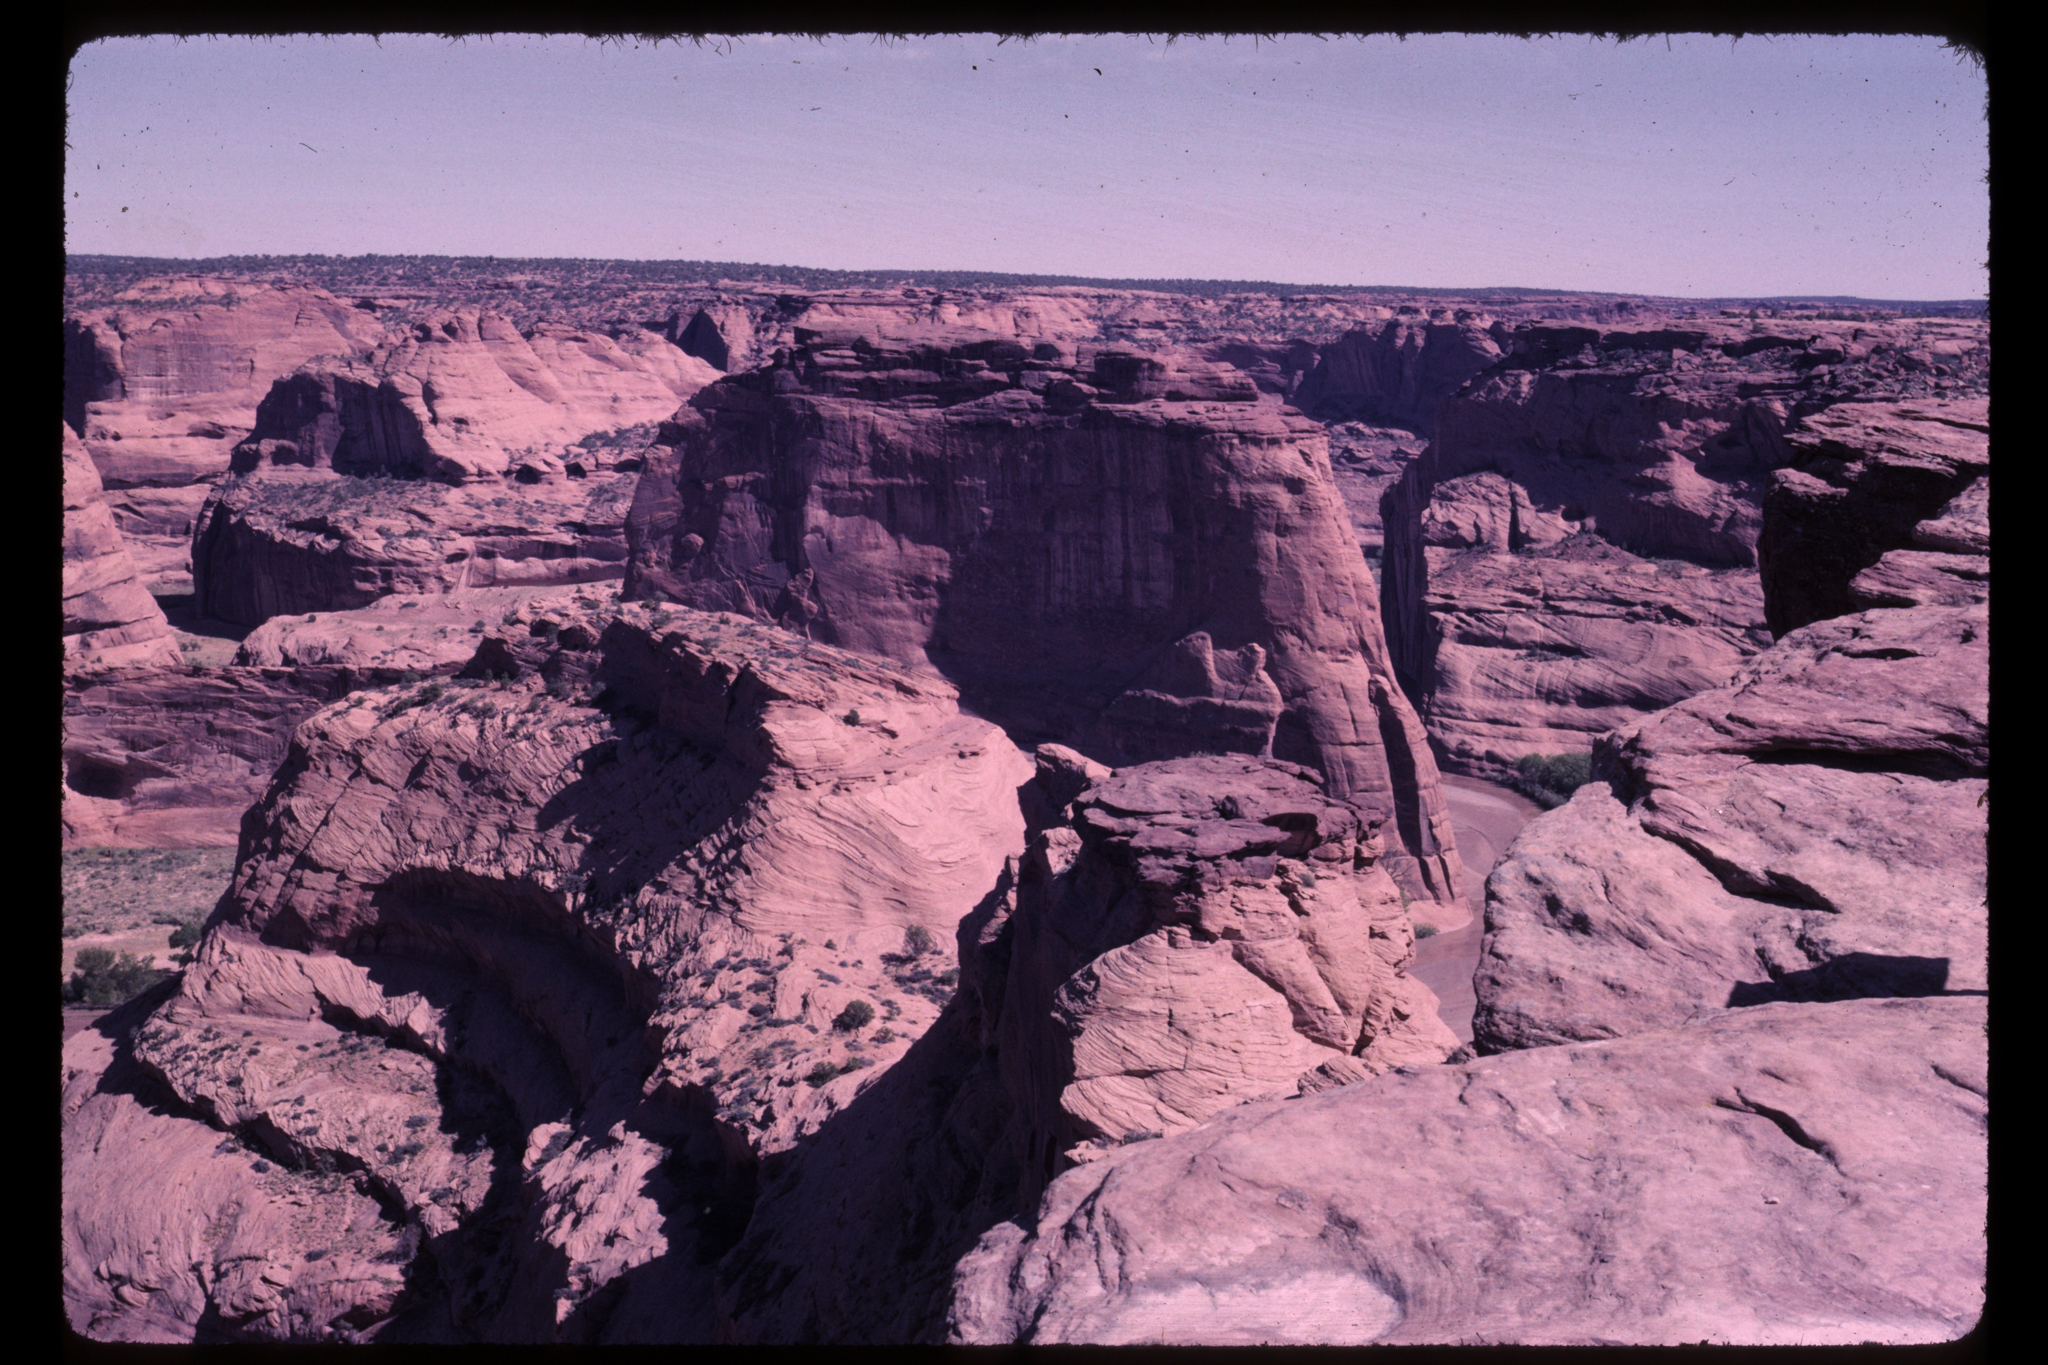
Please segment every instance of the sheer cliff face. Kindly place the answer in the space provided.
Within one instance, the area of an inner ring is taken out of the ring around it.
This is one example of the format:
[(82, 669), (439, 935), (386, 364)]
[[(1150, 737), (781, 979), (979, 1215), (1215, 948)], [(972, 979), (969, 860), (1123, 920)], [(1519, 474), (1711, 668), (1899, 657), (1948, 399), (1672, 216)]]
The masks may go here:
[(814, 638), (943, 672), (961, 686), (964, 702), (1028, 740), (1061, 739), (1112, 763), (1204, 752), (1266, 753), (1324, 771), (1331, 794), (1352, 801), (1391, 833), (1389, 863), (1416, 892), (1444, 900), (1461, 895), (1461, 874), (1423, 731), (1392, 678), (1369, 573), (1347, 524), (1320, 427), (1258, 400), (1253, 383), (1227, 366), (1174, 369), (1147, 357), (1106, 353), (1079, 369), (1053, 349), (985, 339), (881, 344), (810, 335), (806, 347), (776, 366), (714, 384), (662, 430), (628, 521), (628, 591), (780, 621)]
[[(1866, 541), (1864, 522), (1887, 524), (1901, 549), (1914, 522), (1970, 482), (1966, 426), (1891, 411), (1905, 397), (1932, 414), (1983, 388), (1987, 353), (1982, 322), (1932, 318), (1875, 324), (1710, 322), (1651, 331), (1547, 324), (1495, 329), (1506, 354), (1442, 405), (1430, 446), (1385, 493), (1382, 607), (1395, 663), (1453, 771), (1496, 776), (1523, 754), (1583, 750), (1599, 734), (1725, 681), (1770, 641), (1758, 571), (1766, 491), (1788, 464), (1810, 472), (1770, 497), (1811, 508), (1806, 516), (1781, 515), (1777, 554), (1786, 578), (1811, 577), (1806, 596), (1832, 591), (1831, 610), (1849, 610), (1848, 579), (1873, 560), (1843, 560), (1843, 540)], [(1827, 450), (1829, 414), (1877, 411), (1902, 447), (1889, 466), (1851, 469)]]

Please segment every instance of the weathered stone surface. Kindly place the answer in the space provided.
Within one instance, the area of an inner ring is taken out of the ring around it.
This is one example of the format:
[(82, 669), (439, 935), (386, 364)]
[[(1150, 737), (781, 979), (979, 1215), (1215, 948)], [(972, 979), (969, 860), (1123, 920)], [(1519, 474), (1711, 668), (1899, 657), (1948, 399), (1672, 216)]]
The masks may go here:
[[(743, 1225), (755, 1158), (813, 1130), (901, 1057), (950, 992), (946, 950), (921, 954), (910, 929), (941, 946), (1023, 840), (1016, 792), (1032, 765), (990, 725), (960, 714), (945, 683), (731, 618), (635, 607), (592, 612), (564, 593), (517, 636), (489, 636), (476, 655), (497, 675), (353, 698), (302, 723), (271, 791), (245, 822), (241, 862), (180, 990), (131, 1037), (145, 1099), (157, 1095), (291, 1168), (361, 1170), (395, 1236), (419, 1230), (404, 1258), (440, 1277), (413, 1320), (391, 1319), (378, 1285), (304, 1328), (306, 1335), (374, 1334), (496, 1340), (707, 1340), (705, 1268)], [(229, 1315), (203, 1276), (163, 1299), (180, 1332)], [(78, 1229), (107, 1224), (100, 1184), (81, 1178), (67, 1192), (67, 1219)], [(122, 1255), (194, 1276), (167, 1236), (143, 1228)], [(104, 1092), (80, 1107), (71, 1129), (95, 1132), (129, 1101)], [(194, 1210), (259, 1199), (234, 1181), (195, 1194)], [(233, 1319), (241, 1337), (290, 1336), (273, 1313)], [(117, 1140), (95, 1137), (95, 1163), (119, 1161)], [(86, 1289), (73, 1317), (113, 1311)], [(867, 1002), (872, 1028), (847, 1011)]]
[(1988, 613), (1978, 607), (1867, 612), (1801, 627), (1743, 669), (1730, 686), (1700, 695), (1605, 738), (1594, 753), (1597, 782), (1527, 828), (1489, 879), (1484, 953), (1476, 978), (1475, 1042), (1484, 1051), (1617, 1036), (1669, 1024), (1704, 1006), (1986, 990), (1985, 823), (1988, 759)]
[(1377, 325), (1353, 330), (1338, 341), (1319, 348), (1318, 363), (1293, 392), (1292, 401), (1306, 413), (1323, 420), (1366, 420), (1403, 426), (1427, 436), (1443, 401), (1476, 375), (1492, 366), (1502, 353), (1500, 340), (1491, 330), (1493, 317), (1467, 309), (1423, 309), (1413, 305), (1400, 308), (1395, 316)]
[(1424, 609), (1430, 621), (1422, 672), (1433, 681), (1424, 698), (1433, 739), (1450, 770), (1503, 776), (1522, 755), (1585, 752), (1600, 734), (1724, 682), (1770, 641), (1762, 627), (1763, 595), (1755, 573), (1745, 569), (1712, 570), (1680, 560), (1645, 560), (1589, 534), (1509, 555), (1487, 549), (1425, 549), (1430, 571)]
[(69, 427), (64, 427), (62, 444), (64, 525), (62, 571), (64, 653), (68, 667), (106, 667), (177, 663), (181, 656), (162, 609), (141, 584), (136, 566), (106, 506), (99, 476), (84, 447)]
[(649, 332), (626, 332), (617, 338), (560, 324), (543, 324), (524, 334), (498, 313), (471, 307), (439, 312), (360, 360), (315, 361), (276, 381), (258, 409), (253, 432), (234, 449), (232, 467), (239, 473), (266, 466), (303, 466), (362, 476), (378, 475), (461, 483), (515, 476), (524, 482), (552, 482), (565, 477), (578, 455), (570, 444), (585, 436), (660, 420), (681, 400), (718, 376), (715, 369)]
[(275, 379), (316, 356), (362, 355), (384, 338), (374, 311), (354, 307), (319, 288), (234, 284), (211, 279), (145, 281), (120, 305), (78, 313), (65, 322), (65, 421), (82, 439), (108, 487), (181, 486), (210, 481), (226, 469), (228, 450), (251, 429), (257, 406)]
[[(1506, 354), (1443, 404), (1431, 445), (1385, 493), (1381, 603), (1395, 666), (1436, 735), (1448, 770), (1491, 777), (1522, 755), (1583, 747), (1587, 736), (1723, 680), (1765, 643), (1761, 593), (1741, 581), (1758, 563), (1765, 491), (1776, 471), (1799, 462), (1797, 432), (1874, 399), (1964, 402), (1986, 387), (1984, 324), (1946, 318), (1869, 325), (1802, 321), (1796, 330), (1710, 319), (1653, 329), (1537, 323), (1492, 329)], [(1968, 600), (1952, 564), (1894, 564), (1859, 604)], [(1920, 346), (1947, 347), (1942, 374), (1911, 357)], [(1642, 560), (1658, 561), (1656, 583), (1640, 578)], [(1583, 564), (1562, 583), (1557, 557)], [(1607, 579), (1598, 565), (1628, 571)]]
[(1303, 1075), (1334, 1059), (1357, 1060), (1369, 1074), (1403, 1062), (1439, 1062), (1457, 1043), (1436, 1017), (1434, 996), (1403, 972), (1414, 956), (1414, 934), (1397, 887), (1375, 864), (1383, 842), (1348, 806), (1324, 796), (1311, 771), (1266, 760), (1216, 756), (1145, 764), (1102, 778), (1077, 799), (1072, 824), (1053, 827), (1026, 855), (1000, 946), (981, 933), (1008, 971), (989, 975), (979, 958), (973, 972), (1013, 1101), (1025, 1117), (1025, 1165), (1040, 1164), (1046, 1151), (1084, 1157), (1135, 1134), (1179, 1132), (1246, 1098), (1292, 1091)]
[(952, 1340), (971, 1343), (1207, 1344), (1833, 1344), (1941, 1342), (1966, 1334), (1983, 1310), (1987, 1197), (1985, 1001), (1946, 999), (1776, 1005), (1704, 1013), (1678, 1026), (1619, 1039), (1404, 1071), (1293, 1101), (1242, 1105), (1177, 1138), (1131, 1147), (1060, 1177), (1034, 1220), (997, 1225), (959, 1266), (950, 1313)]
[(624, 525), (637, 477), (634, 473), (603, 473), (548, 485), (486, 484), (453, 488), (431, 480), (366, 479), (320, 471), (277, 468), (235, 476), (220, 486), (202, 508), (190, 549), (196, 600), (202, 615), (253, 626), (277, 616), (355, 609), (391, 594), (416, 594), (511, 586), (546, 588), (619, 579), (626, 556)]
[(1249, 379), (1226, 367), (1107, 351), (1076, 367), (999, 336), (965, 342), (950, 334), (931, 344), (824, 338), (769, 368), (730, 378), (701, 392), (652, 446), (627, 531), (633, 555), (626, 590), (784, 622), (812, 637), (946, 673), (973, 707), (1029, 740), (1059, 739), (1112, 763), (1206, 749), (1265, 752), (1257, 732), (1273, 712), (1271, 754), (1325, 771), (1331, 790), (1389, 829), (1388, 869), (1415, 893), (1449, 902), (1462, 894), (1453, 839), (1422, 731), (1388, 670), (1366, 565), (1345, 525), (1320, 427), (1262, 401)]
[(1779, 635), (1816, 620), (1874, 606), (1956, 604), (1986, 599), (1988, 572), (1989, 402), (1951, 399), (1905, 403), (1844, 403), (1808, 417), (1789, 437), (1791, 465), (1774, 476), (1765, 506), (1770, 520), (1759, 546), (1760, 569), (1770, 605), (1770, 628)]

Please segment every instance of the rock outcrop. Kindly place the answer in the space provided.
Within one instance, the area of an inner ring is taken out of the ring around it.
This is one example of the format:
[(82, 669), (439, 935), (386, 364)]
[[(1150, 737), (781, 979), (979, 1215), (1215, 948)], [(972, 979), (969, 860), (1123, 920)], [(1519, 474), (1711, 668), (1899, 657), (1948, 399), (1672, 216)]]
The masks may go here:
[[(1985, 384), (1982, 323), (1929, 319), (1866, 326), (1812, 321), (1778, 333), (1759, 323), (1708, 321), (1643, 330), (1545, 323), (1493, 328), (1505, 354), (1441, 406), (1430, 446), (1385, 494), (1382, 605), (1393, 660), (1452, 771), (1497, 777), (1520, 756), (1583, 747), (1609, 727), (1720, 683), (1769, 641), (1755, 571), (1765, 495), (1775, 472), (1797, 462), (1795, 432), (1848, 400), (1965, 398)], [(1952, 350), (1940, 373), (1914, 357), (1933, 344)]]
[(1983, 1310), (1987, 1203), (1985, 1001), (1944, 998), (1708, 1011), (1680, 1025), (1606, 1042), (1512, 1053), (1455, 1066), (1416, 1068), (1301, 1100), (1244, 1105), (1177, 1139), (1136, 1145), (1059, 1178), (1034, 1220), (996, 1226), (960, 1265), (951, 1303), (951, 1340), (967, 1343), (1203, 1344), (1838, 1345), (1948, 1342), (1970, 1330)]
[(632, 472), (599, 474), (531, 487), (510, 483), (450, 487), (437, 481), (358, 477), (317, 470), (273, 468), (230, 477), (203, 507), (192, 540), (191, 558), (197, 609), (210, 618), (254, 626), (277, 616), (352, 610), (389, 595), (519, 586), (543, 588), (620, 579), (626, 562), (625, 522), (638, 478)]
[(72, 315), (65, 322), (65, 423), (80, 435), (109, 488), (188, 486), (208, 482), (225, 469), (228, 451), (253, 426), (257, 407), (275, 379), (317, 356), (363, 355), (383, 339), (383, 326), (373, 310), (354, 307), (319, 288), (254, 286), (195, 279), (157, 282), (165, 287), (132, 291), (134, 302)]
[(1467, 309), (1425, 309), (1409, 304), (1383, 323), (1352, 330), (1337, 341), (1320, 347), (1318, 361), (1290, 396), (1293, 403), (1311, 416), (1328, 421), (1362, 420), (1399, 426), (1427, 436), (1445, 399), (1498, 360), (1503, 350), (1492, 316)]
[(1475, 1041), (1482, 1051), (1611, 1037), (1676, 1023), (1700, 1007), (1881, 995), (1927, 995), (1987, 989), (1984, 812), (1988, 765), (1988, 615), (1985, 606), (1865, 612), (1800, 628), (1743, 669), (1727, 687), (1704, 693), (1603, 739), (1595, 751), (1595, 776), (1565, 807), (1531, 823), (1489, 879), (1485, 949), (1476, 978)]
[[(960, 714), (943, 682), (727, 617), (641, 608), (591, 612), (567, 600), (516, 634), (487, 636), (460, 680), (351, 699), (302, 723), (270, 794), (246, 819), (239, 867), (179, 991), (138, 1023), (75, 1037), (67, 1057), (66, 1297), (73, 1324), (95, 1336), (187, 1340), (710, 1340), (708, 1267), (744, 1224), (757, 1152), (788, 1147), (884, 1076), (950, 995), (950, 933), (1022, 844), (1016, 790), (1032, 767), (991, 725)], [(113, 1172), (146, 1140), (149, 1175), (177, 1192), (138, 1219)]]
[(107, 507), (98, 473), (75, 433), (66, 426), (62, 443), (64, 515), (62, 569), (64, 655), (67, 667), (86, 668), (176, 664), (182, 657), (161, 607), (142, 585), (135, 565)]
[(1770, 627), (1778, 635), (1821, 619), (1875, 606), (1952, 605), (1985, 600), (1988, 590), (1989, 412), (1985, 399), (1911, 403), (1843, 403), (1811, 416), (1787, 436), (1792, 463), (1774, 474), (1765, 505), (1768, 522), (1758, 548), (1759, 568), (1771, 600)]
[(531, 484), (594, 471), (570, 444), (590, 435), (661, 420), (684, 398), (717, 377), (717, 370), (648, 331), (622, 332), (618, 338), (558, 324), (543, 324), (524, 334), (497, 312), (471, 307), (437, 313), (362, 359), (322, 360), (302, 366), (273, 385), (257, 411), (254, 431), (233, 450), (232, 466), (237, 473), (268, 466), (303, 466), (344, 474), (435, 480), (455, 484), (513, 477)]
[(843, 344), (825, 335), (776, 364), (704, 389), (651, 446), (627, 530), (632, 557), (625, 590), (786, 623), (808, 636), (946, 673), (970, 705), (1027, 741), (1059, 740), (1113, 764), (1200, 752), (1266, 753), (1324, 771), (1332, 795), (1351, 801), (1390, 833), (1387, 866), (1416, 894), (1449, 901), (1462, 895), (1453, 838), (1423, 734), (1387, 665), (1368, 571), (1344, 519), (1321, 428), (1260, 399), (1255, 385), (1231, 368), (1107, 351), (1074, 365), (1052, 347), (996, 338), (879, 344), (859, 335)]

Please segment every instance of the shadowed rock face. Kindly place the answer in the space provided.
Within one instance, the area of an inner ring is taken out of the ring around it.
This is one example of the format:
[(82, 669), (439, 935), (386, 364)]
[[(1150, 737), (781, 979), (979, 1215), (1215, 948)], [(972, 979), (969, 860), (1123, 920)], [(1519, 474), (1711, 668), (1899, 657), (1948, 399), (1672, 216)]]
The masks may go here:
[(1489, 316), (1464, 309), (1422, 309), (1409, 305), (1384, 323), (1351, 331), (1339, 341), (1321, 348), (1318, 362), (1291, 394), (1294, 404), (1321, 421), (1364, 420), (1405, 426), (1426, 436), (1433, 428), (1439, 406), (1466, 382), (1495, 363), (1503, 349)]
[(952, 1264), (998, 1221), (1026, 1216), (1061, 1170), (1108, 1157), (1126, 1144), (1189, 1131), (1247, 1099), (1343, 1086), (1406, 1063), (1437, 1063), (1456, 1045), (1427, 989), (1404, 974), (1415, 940), (1394, 885), (1374, 864), (1381, 841), (1349, 805), (1326, 797), (1312, 771), (1262, 758), (1202, 755), (1108, 771), (1068, 749), (1042, 745), (1024, 803), (1041, 828), (1021, 860), (960, 928), (961, 994), (900, 1065), (766, 1176), (747, 1235), (720, 1266), (720, 1307), (742, 1342), (932, 1342), (943, 1336)]
[[(942, 945), (1022, 843), (1016, 792), (1031, 766), (991, 725), (960, 715), (945, 683), (729, 618), (638, 609), (592, 614), (568, 601), (517, 636), (487, 638), (465, 679), (329, 708), (303, 724), (267, 798), (246, 818), (237, 872), (178, 995), (113, 1037), (79, 1034), (67, 1131), (67, 1310), (82, 1330), (155, 1339), (710, 1340), (708, 1265), (744, 1225), (755, 1157), (809, 1133), (897, 1060), (950, 994), (946, 951), (920, 952), (909, 928)], [(172, 1196), (139, 1223), (112, 1205), (119, 1185), (96, 1176), (145, 1141)], [(193, 1247), (209, 1225), (265, 1248), (252, 1277)], [(216, 1149), (226, 1132), (270, 1166)], [(837, 1021), (864, 1000), (873, 1026)]]
[[(1542, 324), (1496, 331), (1506, 354), (1443, 405), (1431, 445), (1384, 495), (1385, 553), (1381, 597), (1393, 659), (1452, 771), (1497, 777), (1523, 754), (1580, 750), (1604, 730), (1723, 682), (1769, 641), (1756, 574), (1765, 489), (1816, 438), (1799, 434), (1862, 395), (1965, 395), (1984, 384), (1983, 324), (1945, 320), (1870, 325), (1804, 322), (1798, 335), (1774, 335), (1719, 321), (1656, 331)], [(1945, 378), (1917, 357), (1926, 346), (1947, 347)], [(1816, 546), (1835, 524), (1815, 509)]]
[(1792, 466), (1775, 473), (1765, 505), (1767, 525), (1759, 547), (1760, 569), (1770, 604), (1770, 628), (1779, 635), (1817, 620), (1875, 606), (1952, 605), (1985, 600), (1988, 594), (1989, 402), (1970, 400), (1909, 403), (1845, 403), (1811, 416), (1788, 436)]
[(63, 569), (64, 650), (68, 667), (107, 667), (140, 664), (176, 664), (181, 656), (162, 609), (139, 581), (136, 567), (106, 506), (99, 476), (76, 433), (66, 426), (62, 445), (64, 520)]
[(711, 386), (675, 417), (652, 448), (630, 520), (628, 590), (782, 622), (812, 637), (946, 673), (970, 705), (1028, 740), (1060, 739), (1112, 763), (1206, 750), (1268, 752), (1262, 732), (1271, 716), (1270, 754), (1324, 771), (1331, 791), (1390, 829), (1389, 868), (1418, 894), (1455, 900), (1461, 876), (1423, 733), (1389, 672), (1368, 572), (1345, 523), (1320, 427), (1259, 401), (1256, 386), (1235, 370), (1108, 352), (1077, 368), (1051, 347), (956, 335), (885, 343), (819, 333), (785, 362)]
[(385, 596), (521, 586), (542, 588), (619, 579), (625, 567), (624, 522), (637, 479), (633, 473), (605, 473), (532, 487), (509, 483), (449, 487), (433, 481), (342, 476), (319, 470), (265, 469), (229, 479), (207, 499), (196, 522), (191, 551), (195, 596), (203, 615), (251, 626), (278, 616), (359, 609)]

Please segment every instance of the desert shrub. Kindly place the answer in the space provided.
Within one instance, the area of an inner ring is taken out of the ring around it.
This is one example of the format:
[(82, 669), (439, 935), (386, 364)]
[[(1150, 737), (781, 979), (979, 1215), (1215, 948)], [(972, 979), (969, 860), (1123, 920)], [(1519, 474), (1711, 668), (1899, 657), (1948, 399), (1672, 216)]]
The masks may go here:
[(1433, 936), (1440, 931), (1434, 926), (1426, 924), (1418, 924), (1415, 928), (1415, 937), (1419, 940)]
[(837, 1077), (840, 1073), (840, 1068), (829, 1062), (818, 1062), (804, 1077), (805, 1082), (814, 1088), (821, 1087)]
[(921, 955), (934, 951), (937, 945), (930, 931), (920, 925), (912, 925), (906, 928), (904, 938), (906, 951), (913, 956)]
[(863, 1000), (853, 1000), (833, 1020), (833, 1029), (843, 1032), (853, 1033), (871, 1023), (876, 1015), (872, 1005)]
[(195, 947), (199, 941), (203, 931), (204, 917), (194, 916), (179, 923), (169, 936), (169, 946), (174, 949), (189, 949)]
[(111, 949), (87, 948), (80, 951), (75, 962), (76, 969), (61, 990), (64, 1003), (98, 1008), (110, 1008), (127, 1002), (165, 979), (170, 974), (152, 966), (148, 959), (133, 953), (115, 954)]
[(1526, 755), (1517, 761), (1510, 782), (1515, 789), (1546, 810), (1564, 804), (1578, 788), (1592, 781), (1589, 752), (1558, 755)]

